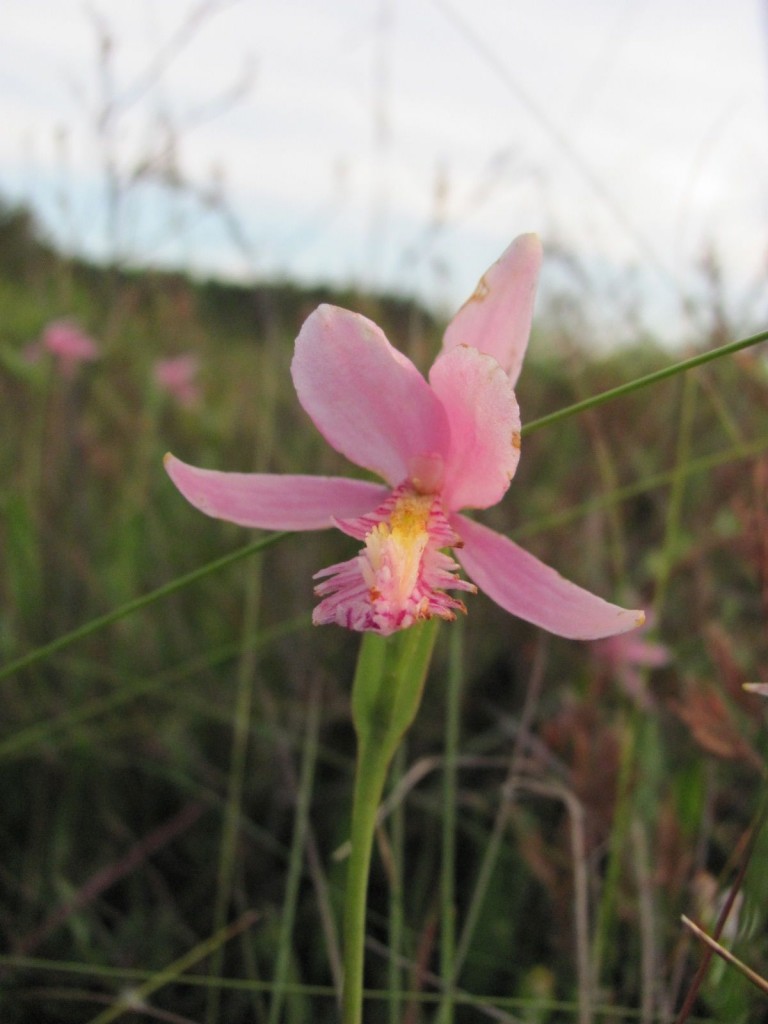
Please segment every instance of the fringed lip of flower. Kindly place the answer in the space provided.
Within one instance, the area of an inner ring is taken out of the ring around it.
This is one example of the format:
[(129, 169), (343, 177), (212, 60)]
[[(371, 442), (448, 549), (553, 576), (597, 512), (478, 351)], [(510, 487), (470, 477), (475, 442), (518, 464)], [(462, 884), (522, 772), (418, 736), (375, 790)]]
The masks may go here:
[(314, 578), (324, 580), (314, 590), (323, 599), (313, 612), (314, 624), (334, 623), (360, 631), (369, 630), (386, 635), (435, 616), (453, 621), (456, 611), (467, 611), (461, 601), (445, 593), (447, 589), (476, 592), (476, 586), (458, 576), (459, 565), (442, 550), (460, 545), (461, 540), (445, 516), (438, 494), (420, 494), (410, 482), (401, 485), (373, 512), (353, 520), (337, 520), (335, 525), (345, 533), (364, 542), (364, 547), (354, 558), (319, 571)]
[[(519, 237), (481, 279), (477, 289), (447, 327), (442, 348), (426, 380), (410, 360), (391, 345), (379, 327), (364, 316), (323, 304), (308, 317), (297, 337), (291, 371), (299, 401), (329, 444), (353, 463), (381, 477), (387, 484), (336, 477), (233, 473), (195, 468), (167, 454), (164, 465), (176, 486), (194, 506), (209, 515), (254, 528), (309, 531), (335, 526), (365, 545), (354, 558), (319, 571), (314, 621), (387, 634), (434, 615), (450, 620), (465, 606), (445, 590), (484, 591), (504, 609), (556, 634), (576, 639), (594, 639), (627, 631), (643, 623), (643, 612), (621, 609), (567, 581), (509, 539), (459, 513), (460, 509), (486, 509), (502, 499), (515, 473), (520, 455), (520, 414), (514, 390), (529, 335), (541, 249), (536, 235)], [(458, 577), (459, 563), (472, 582)]]

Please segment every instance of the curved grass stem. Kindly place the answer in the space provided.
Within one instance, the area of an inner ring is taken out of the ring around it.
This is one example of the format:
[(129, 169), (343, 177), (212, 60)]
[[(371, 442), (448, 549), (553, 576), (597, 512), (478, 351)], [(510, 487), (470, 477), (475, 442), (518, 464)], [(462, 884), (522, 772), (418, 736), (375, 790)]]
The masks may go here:
[(532, 421), (522, 427), (521, 433), (523, 437), (545, 426), (549, 426), (579, 413), (596, 407), (616, 398), (625, 396), (643, 388), (696, 368), (714, 360), (728, 356), (768, 340), (768, 330), (746, 338), (738, 340), (681, 361), (580, 401)]

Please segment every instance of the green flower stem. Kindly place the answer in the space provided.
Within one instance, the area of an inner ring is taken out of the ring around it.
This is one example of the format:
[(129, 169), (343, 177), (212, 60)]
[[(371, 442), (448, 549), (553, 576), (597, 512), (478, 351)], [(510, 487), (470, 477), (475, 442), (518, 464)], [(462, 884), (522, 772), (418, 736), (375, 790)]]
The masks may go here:
[[(257, 681), (256, 677), (257, 655), (255, 649), (244, 644), (238, 666), (232, 724), (230, 763), (218, 863), (216, 894), (213, 909), (213, 930), (218, 930), (226, 924), (235, 876), (242, 809), (242, 803), (251, 726), (251, 712)], [(260, 567), (258, 563), (246, 576), (242, 632), (243, 638), (257, 630), (262, 587)], [(206, 1004), (206, 1022), (215, 1024), (219, 1017), (221, 992), (215, 983), (208, 990)], [(223, 973), (224, 949), (220, 947), (212, 956), (209, 964), (210, 976), (214, 979)]]
[(362, 1017), (366, 899), (377, 811), (386, 778), (388, 763), (382, 751), (366, 747), (359, 747), (351, 830), (351, 852), (348, 869), (344, 915), (344, 961), (343, 1024), (360, 1024)]
[[(388, 924), (389, 959), (386, 985), (388, 994), (389, 1024), (403, 1024), (403, 995), (402, 988), (403, 970), (402, 961), (405, 919), (403, 878), (405, 842), (406, 838), (404, 802), (399, 799), (390, 814), (390, 841), (391, 873)], [(405, 773), (407, 761), (407, 744), (402, 741), (395, 753), (390, 773), (390, 794), (394, 795)]]
[(419, 706), (436, 636), (438, 620), (431, 620), (385, 638), (369, 632), (363, 636), (352, 692), (352, 715), (358, 743), (356, 771), (350, 835), (351, 850), (348, 868), (343, 930), (344, 951), (343, 1024), (361, 1024), (363, 1000), (365, 925), (369, 874), (378, 811), (390, 763), (403, 736), (413, 721)]
[(463, 619), (456, 622), (451, 628), (447, 679), (446, 710), (442, 796), (442, 851), (440, 881), (440, 959), (441, 977), (446, 982), (436, 1019), (438, 1024), (453, 1024), (455, 1003), (453, 984), (457, 979), (455, 969), (456, 935), (456, 894), (455, 890), (457, 814), (456, 801), (460, 728), (461, 696), (463, 679), (464, 623)]

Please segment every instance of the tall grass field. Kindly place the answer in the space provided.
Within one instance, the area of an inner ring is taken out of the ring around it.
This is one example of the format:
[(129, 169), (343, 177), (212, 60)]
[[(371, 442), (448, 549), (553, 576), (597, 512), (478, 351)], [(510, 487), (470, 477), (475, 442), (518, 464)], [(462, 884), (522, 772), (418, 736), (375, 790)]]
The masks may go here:
[[(113, 271), (68, 259), (39, 241), (26, 214), (4, 209), (0, 235), (0, 1015), (1, 1024), (103, 1024), (112, 1020), (207, 1024), (329, 1024), (339, 1019), (342, 917), (355, 751), (349, 693), (361, 637), (334, 626), (312, 627), (313, 572), (353, 555), (355, 545), (338, 531), (280, 535), (248, 530), (202, 516), (182, 499), (162, 470), (166, 450), (195, 465), (227, 470), (347, 475), (355, 471), (325, 443), (297, 402), (288, 368), (300, 323), (322, 299), (368, 314), (423, 371), (438, 351), (443, 324), (404, 299), (283, 288), (236, 288), (170, 274)], [(765, 815), (766, 698), (742, 687), (768, 678), (768, 363), (760, 343), (551, 420), (541, 418), (737, 340), (715, 315), (682, 352), (645, 337), (608, 354), (595, 351), (586, 328), (546, 303), (537, 309), (527, 361), (516, 390), (525, 426), (519, 470), (504, 501), (483, 518), (574, 581), (622, 605), (647, 609), (647, 626), (617, 641), (581, 643), (555, 638), (507, 615), (482, 594), (467, 596), (468, 616), (441, 627), (421, 709), (394, 761), (377, 830), (366, 927), (365, 1024), (571, 1024), (695, 1021), (754, 1024), (767, 1020), (768, 878)], [(69, 367), (38, 345), (48, 326), (64, 319), (95, 341), (98, 356)], [(187, 394), (158, 377), (157, 361), (189, 356)], [(681, 920), (684, 915), (720, 944), (714, 952)], [(723, 959), (724, 949), (758, 977)]]

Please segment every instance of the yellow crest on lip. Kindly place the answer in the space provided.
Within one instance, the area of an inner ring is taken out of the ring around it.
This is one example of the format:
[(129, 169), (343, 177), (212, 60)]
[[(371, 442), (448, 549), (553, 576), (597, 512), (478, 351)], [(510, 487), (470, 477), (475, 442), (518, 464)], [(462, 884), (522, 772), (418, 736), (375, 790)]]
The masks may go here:
[(402, 534), (404, 540), (406, 537), (413, 538), (419, 534), (427, 532), (427, 526), (431, 507), (434, 499), (431, 495), (425, 495), (405, 493), (398, 500), (390, 516), (390, 524), (392, 533)]
[(385, 635), (436, 615), (451, 621), (457, 611), (465, 612), (463, 603), (445, 592), (447, 588), (475, 592), (475, 585), (458, 577), (459, 566), (443, 549), (459, 545), (461, 541), (442, 510), (439, 495), (418, 493), (411, 483), (404, 483), (394, 491), (378, 509), (357, 519), (338, 523), (347, 533), (363, 542), (363, 546), (354, 558), (321, 571), (314, 578), (324, 580), (316, 586), (316, 594), (323, 599), (315, 610), (313, 621), (320, 623), (333, 621), (356, 630), (374, 630)]
[(396, 600), (404, 600), (415, 588), (418, 581), (422, 557), (430, 538), (428, 526), (432, 498), (406, 493), (399, 497), (387, 521), (378, 523), (366, 536), (364, 549), (360, 552), (361, 571), (373, 595), (379, 597), (386, 593)]

